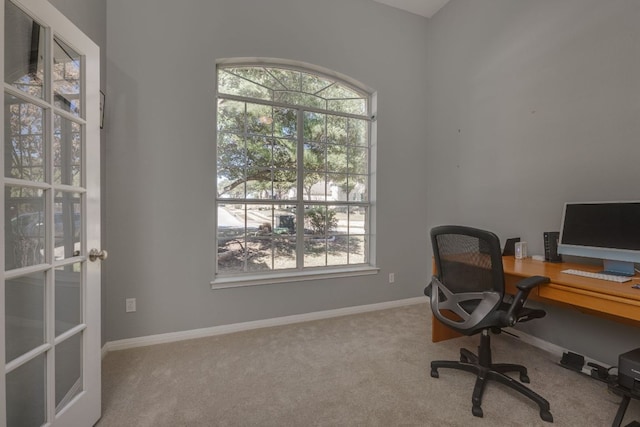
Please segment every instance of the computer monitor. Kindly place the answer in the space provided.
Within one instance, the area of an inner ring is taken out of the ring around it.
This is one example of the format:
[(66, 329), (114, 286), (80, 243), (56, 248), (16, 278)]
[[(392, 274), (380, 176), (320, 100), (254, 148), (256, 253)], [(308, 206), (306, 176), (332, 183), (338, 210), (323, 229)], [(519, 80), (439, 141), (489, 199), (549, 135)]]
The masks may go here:
[(640, 263), (640, 202), (632, 202), (602, 202), (566, 203), (564, 207), (560, 238), (557, 252), (561, 254), (603, 259), (605, 273), (634, 276), (634, 263)]

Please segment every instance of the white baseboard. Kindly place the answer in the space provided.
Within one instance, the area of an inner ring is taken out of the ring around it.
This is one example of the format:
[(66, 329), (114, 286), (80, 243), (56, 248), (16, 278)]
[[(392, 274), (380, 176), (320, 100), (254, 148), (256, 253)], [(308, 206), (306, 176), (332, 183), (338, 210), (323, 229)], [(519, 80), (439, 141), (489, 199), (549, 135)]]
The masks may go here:
[[(543, 350), (557, 357), (558, 363), (559, 363), (564, 353), (572, 350), (570, 350), (562, 347), (513, 328), (508, 328), (506, 331), (516, 336), (521, 341)], [(584, 355), (585, 363), (582, 372), (590, 376), (591, 369), (587, 365), (588, 362), (593, 362), (606, 368), (610, 368), (610, 365), (601, 362)]]
[(521, 341), (543, 350), (556, 356), (561, 357), (564, 352), (568, 350), (561, 347), (557, 345), (528, 334), (522, 331), (512, 328), (505, 328), (505, 331), (516, 336)]
[[(429, 301), (427, 297), (417, 297), (407, 299), (321, 311), (254, 321), (169, 333), (132, 338), (107, 342), (102, 348), (102, 359), (106, 356), (108, 352), (133, 348), (207, 337), (268, 327), (279, 326), (356, 314), (425, 303)], [(516, 329), (509, 328), (506, 330), (514, 335), (521, 341), (543, 350), (557, 357), (559, 363), (563, 354), (569, 350)], [(585, 367), (587, 362), (593, 362), (608, 368), (608, 365), (585, 356)], [(582, 371), (589, 375), (588, 369)]]
[(206, 337), (256, 329), (312, 321), (393, 308), (429, 302), (427, 297), (416, 297), (407, 299), (328, 310), (281, 317), (198, 329), (139, 337), (107, 342), (102, 348), (102, 358), (106, 356), (107, 352), (152, 345)]

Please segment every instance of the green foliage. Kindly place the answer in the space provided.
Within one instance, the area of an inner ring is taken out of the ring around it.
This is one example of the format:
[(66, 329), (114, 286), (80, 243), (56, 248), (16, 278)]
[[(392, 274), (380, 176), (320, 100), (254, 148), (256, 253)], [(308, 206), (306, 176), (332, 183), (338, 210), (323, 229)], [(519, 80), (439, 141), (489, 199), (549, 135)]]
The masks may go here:
[(218, 70), (218, 91), (222, 94), (237, 95), (256, 99), (269, 100), (277, 102), (323, 109), (337, 112), (367, 115), (366, 96), (340, 83), (313, 74), (281, 68), (267, 67), (225, 67)]
[(312, 230), (313, 234), (318, 235), (326, 236), (328, 232), (334, 229), (338, 226), (338, 221), (335, 210), (328, 209), (324, 207), (316, 207), (308, 209), (305, 213), (305, 216)]
[[(218, 103), (218, 132), (217, 157), (218, 195), (244, 198), (256, 191), (267, 197), (281, 195), (296, 189), (296, 182), (300, 178), (307, 199), (311, 199), (312, 186), (326, 181), (338, 186), (349, 195), (357, 183), (365, 181), (368, 170), (368, 153), (367, 120), (344, 117), (330, 113), (304, 112), (303, 129), (298, 129), (297, 107), (285, 108), (255, 103), (237, 101), (221, 98)], [(270, 67), (231, 67), (219, 70), (219, 92), (271, 101), (276, 100), (296, 105), (328, 108), (329, 103), (342, 103), (333, 110), (361, 114), (367, 113), (361, 107), (365, 100), (361, 94), (328, 79), (302, 72)], [(298, 147), (298, 135), (301, 131), (305, 145)], [(302, 149), (302, 165), (298, 164), (298, 149)]]

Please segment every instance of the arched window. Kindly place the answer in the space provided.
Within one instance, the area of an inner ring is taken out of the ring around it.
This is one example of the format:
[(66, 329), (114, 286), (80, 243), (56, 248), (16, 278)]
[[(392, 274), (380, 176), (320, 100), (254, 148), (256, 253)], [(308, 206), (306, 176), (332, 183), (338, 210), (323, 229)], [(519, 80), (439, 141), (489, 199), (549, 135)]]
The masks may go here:
[(280, 278), (297, 278), (301, 275), (352, 272), (372, 267), (372, 196), (371, 93), (343, 79), (305, 67), (261, 62), (257, 63), (224, 63), (217, 66), (217, 237), (216, 279), (213, 283)]

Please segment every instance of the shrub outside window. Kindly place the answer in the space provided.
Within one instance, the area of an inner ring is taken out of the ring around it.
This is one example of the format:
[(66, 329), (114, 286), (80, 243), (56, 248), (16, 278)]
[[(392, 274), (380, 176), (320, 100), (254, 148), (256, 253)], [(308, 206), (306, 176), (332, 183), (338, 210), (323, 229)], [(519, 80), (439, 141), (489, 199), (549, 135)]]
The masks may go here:
[(261, 276), (277, 273), (294, 276), (306, 271), (349, 270), (359, 267), (372, 266), (371, 247), (371, 149), (370, 94), (344, 81), (309, 69), (273, 64), (224, 64), (217, 67), (217, 167), (216, 226), (217, 234), (216, 279)]

